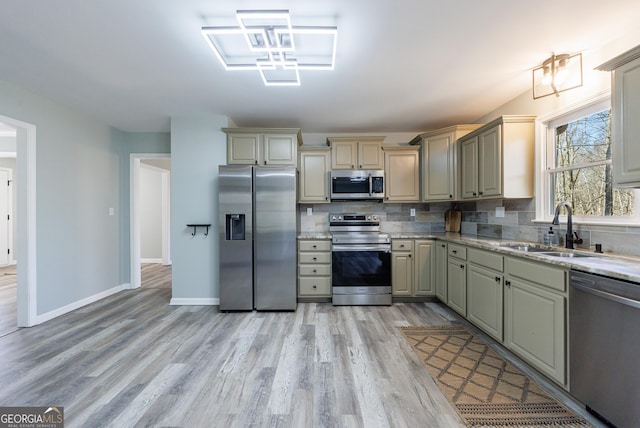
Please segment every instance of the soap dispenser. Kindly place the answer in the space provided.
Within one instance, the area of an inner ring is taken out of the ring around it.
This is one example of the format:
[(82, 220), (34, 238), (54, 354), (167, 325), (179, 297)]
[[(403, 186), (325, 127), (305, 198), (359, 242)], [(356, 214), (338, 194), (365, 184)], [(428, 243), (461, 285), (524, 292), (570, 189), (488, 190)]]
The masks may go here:
[(546, 235), (545, 233), (544, 240), (545, 245), (556, 246), (559, 244), (558, 238), (553, 229), (553, 227), (549, 227), (549, 230)]

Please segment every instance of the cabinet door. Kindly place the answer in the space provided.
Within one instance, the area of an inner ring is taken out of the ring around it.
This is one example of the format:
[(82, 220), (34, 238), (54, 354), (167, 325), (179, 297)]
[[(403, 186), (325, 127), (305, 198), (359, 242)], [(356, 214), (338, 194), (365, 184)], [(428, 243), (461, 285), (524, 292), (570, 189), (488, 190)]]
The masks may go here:
[(415, 150), (409, 151), (385, 151), (385, 201), (393, 202), (406, 201), (419, 201), (420, 196), (419, 187), (419, 153)]
[(300, 154), (299, 198), (299, 202), (329, 203), (329, 150), (322, 152), (304, 152)]
[(565, 333), (566, 325), (566, 300), (563, 295), (548, 291), (529, 282), (508, 276), (505, 280), (505, 345), (511, 350), (526, 360), (545, 374), (562, 384), (566, 383), (565, 371), (566, 357), (565, 353), (566, 337)]
[(332, 142), (331, 148), (332, 156), (332, 169), (356, 169), (357, 153), (357, 142)]
[(448, 259), (447, 250), (447, 243), (437, 242), (435, 245), (435, 285), (436, 295), (443, 303), (447, 303), (447, 257)]
[(264, 137), (264, 158), (263, 163), (266, 165), (295, 165), (296, 158), (297, 140), (295, 135), (287, 135), (265, 134)]
[(260, 134), (229, 134), (227, 138), (227, 164), (257, 164), (260, 157)]
[(503, 340), (503, 293), (502, 274), (486, 268), (470, 263), (469, 262), (467, 273), (467, 318), (487, 333), (499, 341)]
[(399, 296), (412, 296), (413, 269), (413, 264), (412, 257), (410, 252), (400, 252), (392, 254), (392, 295)]
[(478, 146), (478, 163), (479, 167), (478, 174), (478, 193), (479, 197), (497, 196), (502, 194), (502, 157), (501, 132), (501, 126), (497, 126), (479, 135)]
[(415, 267), (414, 271), (415, 285), (415, 289), (414, 293), (416, 296), (433, 295), (435, 294), (434, 285), (435, 281), (434, 280), (433, 258), (434, 254), (434, 242), (427, 240), (416, 240), (414, 247), (414, 261)]
[(614, 69), (613, 80), (612, 125), (612, 160), (614, 183), (626, 187), (640, 187), (640, 145), (638, 141), (640, 134), (640, 122), (638, 118), (640, 114), (640, 58)]
[(466, 262), (455, 258), (450, 257), (448, 261), (447, 279), (448, 287), (448, 306), (466, 318)]
[(358, 144), (358, 169), (370, 169), (377, 170), (384, 169), (384, 157), (382, 149), (382, 142), (378, 141), (360, 141)]
[(424, 167), (423, 184), (423, 201), (440, 200), (448, 200), (454, 198), (455, 183), (454, 178), (455, 167), (454, 166), (454, 154), (453, 150), (454, 146), (453, 134), (449, 134), (441, 136), (425, 139), (422, 146)]
[(462, 198), (478, 198), (478, 136), (461, 142), (461, 188)]

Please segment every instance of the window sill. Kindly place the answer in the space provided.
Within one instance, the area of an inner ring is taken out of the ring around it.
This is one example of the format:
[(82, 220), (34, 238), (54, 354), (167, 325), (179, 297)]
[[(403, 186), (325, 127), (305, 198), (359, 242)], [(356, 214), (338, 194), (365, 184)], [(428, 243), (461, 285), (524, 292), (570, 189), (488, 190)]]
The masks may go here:
[[(636, 221), (627, 220), (615, 221), (606, 221), (588, 220), (572, 218), (572, 225), (581, 225), (604, 226), (633, 227), (640, 227), (640, 222)], [(539, 224), (551, 224), (553, 218), (543, 219), (537, 219), (532, 220), (532, 223)], [(560, 217), (560, 226), (565, 225), (566, 227), (566, 217)]]

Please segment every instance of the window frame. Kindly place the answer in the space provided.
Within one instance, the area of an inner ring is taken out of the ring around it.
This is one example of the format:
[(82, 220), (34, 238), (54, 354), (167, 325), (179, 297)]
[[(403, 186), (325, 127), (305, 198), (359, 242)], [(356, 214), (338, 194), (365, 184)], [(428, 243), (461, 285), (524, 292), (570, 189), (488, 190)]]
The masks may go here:
[[(564, 170), (577, 169), (573, 167), (554, 168), (555, 131), (556, 127), (595, 113), (611, 108), (611, 102), (610, 93), (608, 92), (572, 108), (537, 119), (538, 141), (536, 146), (538, 153), (537, 159), (538, 167), (537, 189), (535, 193), (536, 199), (536, 222), (551, 223), (555, 208), (552, 204), (551, 198), (552, 190), (551, 185), (552, 181), (551, 174)], [(585, 216), (573, 215), (572, 219), (575, 224), (607, 225), (616, 225), (621, 226), (625, 225), (636, 226), (640, 225), (640, 191), (635, 190), (634, 209), (634, 216), (623, 217), (605, 216)], [(606, 160), (582, 164), (585, 167), (607, 164)], [(561, 210), (561, 222), (566, 222), (566, 210)]]

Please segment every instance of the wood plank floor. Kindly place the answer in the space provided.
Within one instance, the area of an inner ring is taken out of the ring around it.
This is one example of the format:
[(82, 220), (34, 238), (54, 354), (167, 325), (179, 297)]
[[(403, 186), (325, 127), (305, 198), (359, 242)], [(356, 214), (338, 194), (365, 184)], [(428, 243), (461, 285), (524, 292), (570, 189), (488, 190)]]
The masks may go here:
[(296, 312), (219, 313), (216, 307), (188, 306), (168, 306), (171, 290), (166, 288), (141, 289), (122, 292), (38, 326), (19, 330), (0, 339), (0, 403), (5, 406), (64, 406), (66, 427), (123, 427), (146, 426), (219, 427), (273, 426), (290, 427), (462, 427), (459, 418), (399, 331), (397, 326), (445, 324), (460, 319), (444, 306), (437, 303), (401, 303), (388, 307), (335, 307), (330, 304), (300, 303)]
[(172, 269), (171, 265), (165, 265), (157, 263), (143, 263), (141, 266), (141, 287), (146, 288), (166, 288), (171, 289), (172, 281)]

